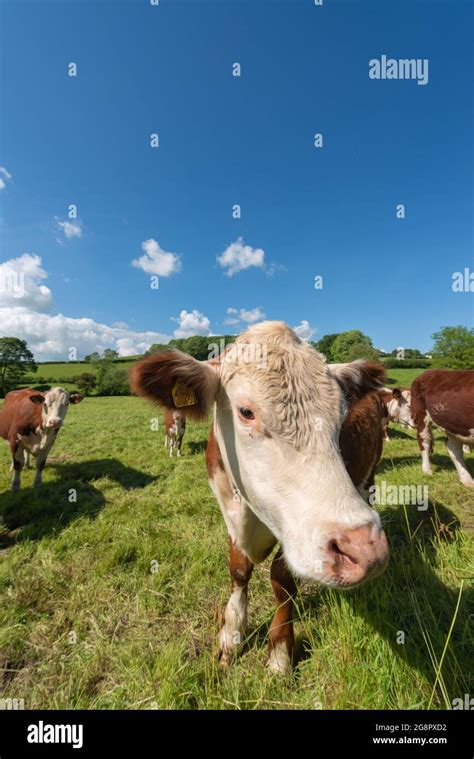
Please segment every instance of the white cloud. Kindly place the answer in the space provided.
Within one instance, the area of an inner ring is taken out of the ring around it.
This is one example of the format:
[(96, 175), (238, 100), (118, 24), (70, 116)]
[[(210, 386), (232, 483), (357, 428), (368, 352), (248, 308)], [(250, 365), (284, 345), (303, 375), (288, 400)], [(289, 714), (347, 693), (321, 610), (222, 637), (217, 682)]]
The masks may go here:
[[(63, 232), (66, 239), (79, 238), (82, 236), (82, 229), (80, 220), (74, 221), (61, 220), (55, 217), (57, 225), (61, 230)], [(58, 243), (61, 238), (57, 238)]]
[(244, 321), (248, 323), (252, 323), (263, 320), (265, 317), (265, 313), (258, 307), (251, 310), (240, 309), (240, 318)]
[(302, 320), (299, 325), (295, 326), (292, 328), (299, 337), (304, 340), (309, 341), (317, 331), (317, 329), (312, 327), (307, 320)]
[(22, 307), (0, 307), (1, 335), (13, 336), (25, 340), (38, 360), (67, 360), (70, 347), (76, 348), (78, 358), (95, 351), (102, 351), (107, 348), (116, 349), (121, 357), (143, 353), (155, 342), (167, 343), (171, 337), (153, 331), (140, 332), (122, 329), (95, 322), (92, 318), (73, 318), (60, 314), (39, 313)]
[(230, 277), (240, 271), (253, 267), (264, 268), (265, 252), (261, 249), (256, 249), (244, 244), (242, 236), (233, 243), (231, 243), (221, 255), (217, 257), (218, 264), (225, 270), (225, 275)]
[(202, 335), (206, 336), (210, 334), (210, 319), (194, 308), (193, 311), (189, 312), (185, 310), (181, 311), (178, 318), (172, 319), (180, 324), (174, 331), (174, 337), (179, 338), (184, 338), (196, 335)]
[(228, 318), (225, 319), (225, 324), (233, 326), (238, 324), (242, 321), (248, 323), (253, 323), (265, 319), (265, 314), (259, 306), (251, 310), (230, 308), (227, 309)]
[(41, 283), (47, 278), (47, 273), (41, 268), (41, 258), (33, 254), (26, 253), (17, 258), (11, 259), (0, 265), (0, 307), (14, 305), (38, 311), (48, 311), (52, 304), (52, 295), (50, 289)]
[[(155, 342), (168, 343), (170, 336), (152, 331), (132, 331), (124, 322), (119, 322), (112, 326), (96, 322), (90, 318), (73, 318), (60, 314), (51, 314), (52, 300), (51, 290), (41, 283), (48, 277), (41, 265), (41, 258), (34, 255), (26, 254), (0, 265), (0, 335), (17, 337), (26, 341), (38, 360), (67, 360), (70, 347), (76, 349), (78, 358), (95, 351), (102, 351), (106, 348), (116, 349), (121, 357), (143, 353)], [(13, 292), (9, 284), (13, 280), (18, 288)], [(21, 291), (20, 287), (23, 280), (24, 290), (22, 297), (16, 297)]]
[(0, 190), (4, 189), (6, 187), (6, 183), (5, 180), (11, 181), (12, 177), (11, 173), (9, 173), (5, 167), (0, 166)]
[(142, 242), (141, 246), (145, 253), (137, 259), (132, 260), (132, 266), (142, 269), (146, 273), (167, 277), (181, 270), (181, 259), (179, 255), (171, 252), (164, 251), (156, 240), (150, 239)]

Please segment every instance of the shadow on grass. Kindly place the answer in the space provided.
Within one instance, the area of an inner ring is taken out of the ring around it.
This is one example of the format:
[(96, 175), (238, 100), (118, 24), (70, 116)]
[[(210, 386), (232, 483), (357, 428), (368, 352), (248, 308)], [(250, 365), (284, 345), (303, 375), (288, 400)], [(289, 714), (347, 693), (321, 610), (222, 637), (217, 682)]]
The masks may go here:
[[(411, 434), (402, 428), (397, 428), (393, 426), (389, 426), (389, 431), (388, 429), (390, 439), (405, 440), (410, 440), (416, 442), (415, 431), (412, 429)], [(390, 446), (390, 442), (385, 441), (383, 445), (388, 445), (388, 449)]]
[(198, 454), (206, 451), (207, 445), (207, 438), (206, 440), (198, 441), (197, 442), (193, 441), (189, 441), (187, 444), (192, 454)]
[[(390, 646), (396, 655), (410, 667), (417, 670), (432, 687), (436, 685), (437, 701), (449, 709), (453, 699), (472, 692), (473, 682), (472, 663), (474, 659), (474, 593), (466, 572), (459, 566), (456, 588), (447, 587), (438, 577), (435, 571), (440, 543), (453, 541), (460, 526), (456, 515), (440, 503), (431, 503), (427, 512), (420, 512), (411, 507), (387, 510), (382, 516), (391, 551), (389, 564), (384, 574), (373, 582), (343, 594), (357, 615), (363, 618)], [(458, 603), (460, 580), (466, 578), (455, 622), (441, 669), (441, 677), (436, 680), (436, 671), (440, 663)], [(316, 595), (317, 600), (323, 598), (327, 591), (323, 590)], [(305, 659), (306, 642), (302, 641), (301, 650)]]
[[(390, 471), (403, 465), (419, 465), (420, 475), (422, 474), (421, 461), (421, 455), (412, 455), (390, 456), (390, 450), (385, 450), (384, 457), (379, 463), (377, 467), (377, 473), (381, 473), (388, 470)], [(454, 478), (454, 482), (458, 482), (458, 476), (449, 456), (435, 453), (430, 457), (433, 470), (435, 473), (445, 471), (451, 472)], [(465, 455), (465, 460), (466, 466), (474, 478), (474, 459), (469, 459), (469, 455)]]
[(94, 484), (97, 479), (106, 478), (121, 486), (125, 490), (132, 490), (145, 487), (160, 478), (143, 473), (126, 465), (115, 459), (100, 459), (73, 463), (62, 463), (51, 461), (46, 468), (55, 470), (58, 478), (52, 482), (46, 481), (36, 494), (32, 487), (23, 487), (17, 494), (9, 491), (0, 494), (0, 512), (2, 531), (0, 535), (0, 547), (7, 547), (16, 541), (37, 539), (57, 532), (79, 517), (95, 518), (106, 502), (106, 497)]

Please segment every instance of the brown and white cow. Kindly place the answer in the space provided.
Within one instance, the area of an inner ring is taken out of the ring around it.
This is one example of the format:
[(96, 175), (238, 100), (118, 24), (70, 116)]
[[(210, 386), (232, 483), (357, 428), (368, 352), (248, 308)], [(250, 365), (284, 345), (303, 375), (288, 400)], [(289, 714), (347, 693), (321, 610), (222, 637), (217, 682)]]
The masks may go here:
[(410, 405), (411, 399), (411, 393), (409, 389), (391, 388), (382, 388), (379, 392), (385, 411), (382, 423), (383, 432), (385, 441), (390, 442), (388, 431), (389, 421), (407, 427), (414, 428), (414, 422), (411, 415), (411, 409)]
[(277, 543), (281, 544), (271, 566), (271, 580), (278, 609), (270, 630), (268, 666), (277, 671), (289, 670), (294, 642), (292, 618), (295, 583), (292, 574), (338, 588), (347, 588), (379, 574), (385, 566), (389, 552), (379, 516), (363, 499), (373, 481), (374, 471), (382, 450), (381, 402), (376, 391), (385, 373), (381, 366), (362, 361), (330, 367), (321, 356), (282, 322), (262, 322), (240, 335), (221, 357), (204, 363), (177, 351), (158, 352), (136, 364), (131, 373), (134, 392), (173, 409), (176, 397), (186, 408), (186, 416), (203, 419), (214, 404), (214, 419), (206, 455), (210, 485), (220, 505), (230, 538), (230, 569), (233, 590), (225, 611), (225, 623), (219, 635), (221, 663), (228, 664), (244, 639), (247, 616), (247, 588), (254, 565), (264, 561)]
[(186, 426), (186, 421), (184, 412), (178, 409), (165, 409), (164, 419), (165, 427), (165, 448), (169, 447), (169, 456), (172, 457), (175, 449), (178, 457), (181, 455), (182, 442)]
[(417, 436), (422, 457), (422, 469), (425, 474), (431, 474), (430, 455), (433, 449), (432, 424), (436, 426), (446, 433), (448, 453), (456, 469), (461, 483), (469, 487), (474, 487), (474, 481), (465, 464), (463, 454), (463, 446), (473, 447), (474, 443), (474, 370), (453, 370), (436, 369), (428, 370), (415, 379), (411, 386), (411, 409), (417, 432)]
[(82, 401), (83, 396), (71, 393), (57, 386), (44, 393), (29, 389), (13, 391), (7, 394), (0, 414), (0, 434), (9, 444), (12, 457), (12, 467), (14, 471), (11, 486), (12, 491), (19, 490), (21, 482), (21, 471), (28, 462), (29, 453), (36, 457), (36, 470), (34, 486), (39, 487), (42, 482), (42, 472), (48, 455), (55, 441), (57, 434), (63, 423), (70, 403), (74, 404)]

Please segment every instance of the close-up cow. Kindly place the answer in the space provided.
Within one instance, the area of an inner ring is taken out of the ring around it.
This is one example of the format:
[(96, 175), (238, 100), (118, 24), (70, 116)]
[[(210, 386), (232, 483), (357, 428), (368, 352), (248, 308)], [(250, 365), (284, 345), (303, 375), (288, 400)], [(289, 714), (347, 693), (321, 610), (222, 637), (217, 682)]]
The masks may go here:
[(42, 473), (48, 456), (54, 444), (58, 433), (64, 422), (69, 405), (79, 403), (84, 397), (76, 393), (72, 394), (58, 386), (44, 393), (31, 389), (16, 390), (7, 394), (0, 413), (0, 436), (6, 440), (10, 448), (13, 473), (11, 487), (13, 491), (20, 490), (22, 469), (28, 464), (30, 454), (36, 458), (36, 471), (34, 481), (35, 489), (42, 484)]
[(155, 354), (136, 364), (131, 375), (134, 392), (172, 409), (181, 401), (189, 417), (203, 418), (214, 408), (214, 420), (208, 442), (207, 459), (209, 482), (221, 509), (230, 538), (230, 566), (232, 593), (225, 612), (225, 623), (219, 635), (221, 662), (228, 665), (244, 636), (247, 616), (247, 588), (254, 564), (262, 563), (278, 542), (281, 547), (272, 561), (271, 579), (278, 610), (270, 631), (268, 666), (283, 673), (289, 669), (293, 650), (292, 599), (295, 592), (294, 576), (311, 579), (336, 588), (348, 588), (380, 574), (386, 565), (389, 550), (379, 516), (364, 500), (382, 450), (381, 402), (377, 393), (385, 374), (382, 366), (364, 361), (328, 366), (321, 356), (282, 322), (263, 322), (240, 335), (220, 359), (202, 363), (176, 350)]

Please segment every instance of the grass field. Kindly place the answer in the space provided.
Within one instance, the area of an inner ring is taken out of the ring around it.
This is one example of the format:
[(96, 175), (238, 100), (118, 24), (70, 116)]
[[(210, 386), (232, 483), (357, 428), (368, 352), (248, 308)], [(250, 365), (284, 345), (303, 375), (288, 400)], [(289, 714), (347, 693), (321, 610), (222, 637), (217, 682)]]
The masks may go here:
[[(243, 654), (226, 673), (219, 670), (214, 652), (218, 620), (228, 597), (227, 540), (223, 519), (206, 481), (204, 458), (207, 424), (188, 424), (181, 460), (166, 457), (162, 430), (151, 431), (150, 418), (162, 415), (140, 399), (131, 398), (91, 398), (71, 408), (44, 474), (44, 486), (37, 499), (31, 490), (33, 471), (25, 472), (21, 494), (9, 494), (9, 460), (6, 446), (0, 446), (0, 657), (0, 698), (24, 698), (25, 708), (66, 708), (359, 709), (450, 708), (453, 699), (472, 692), (473, 636), (472, 567), (473, 492), (460, 485), (441, 439), (436, 443), (433, 478), (423, 476), (414, 433), (391, 427), (392, 441), (386, 445), (376, 482), (402, 485), (429, 484), (430, 507), (426, 512), (411, 506), (380, 506), (391, 549), (389, 569), (371, 584), (345, 593), (304, 585), (297, 600), (297, 653), (294, 674), (284, 679), (265, 670), (266, 634), (273, 611), (268, 560), (254, 571), (249, 594), (249, 634)], [(466, 457), (474, 475), (474, 456)]]

